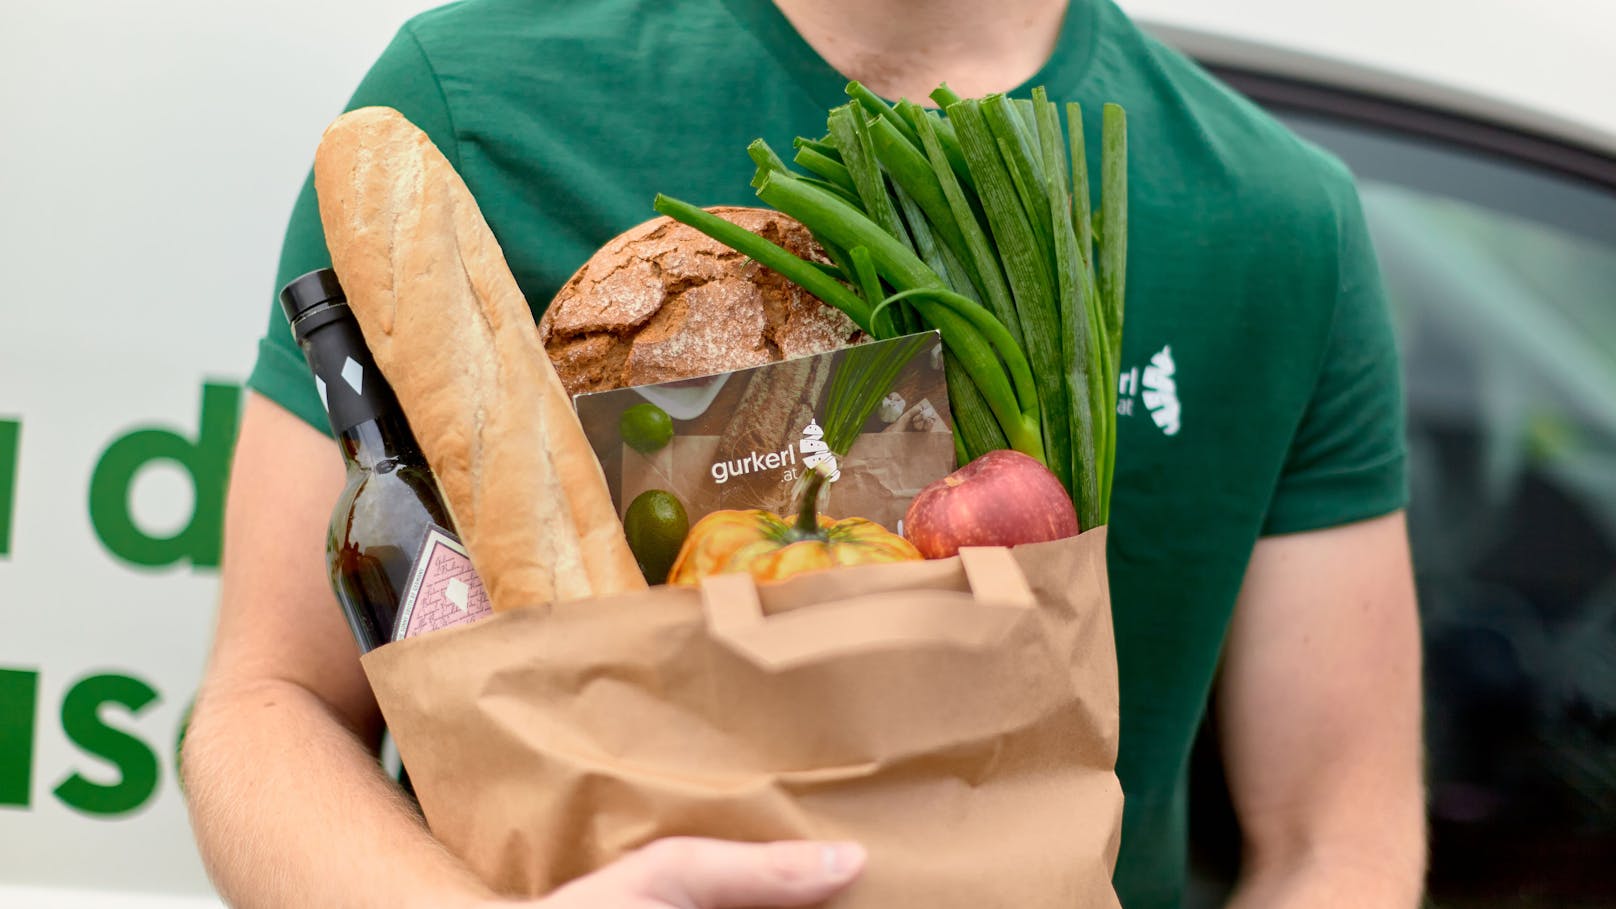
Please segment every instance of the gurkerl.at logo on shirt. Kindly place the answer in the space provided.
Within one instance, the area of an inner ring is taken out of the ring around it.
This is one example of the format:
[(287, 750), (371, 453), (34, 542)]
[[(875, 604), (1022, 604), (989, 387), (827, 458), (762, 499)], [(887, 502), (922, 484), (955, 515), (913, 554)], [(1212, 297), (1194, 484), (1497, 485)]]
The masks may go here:
[(1117, 411), (1120, 416), (1131, 416), (1140, 405), (1151, 417), (1156, 426), (1167, 436), (1177, 435), (1181, 427), (1181, 407), (1175, 378), (1176, 368), (1169, 344), (1153, 355), (1144, 369), (1136, 366), (1120, 374)]

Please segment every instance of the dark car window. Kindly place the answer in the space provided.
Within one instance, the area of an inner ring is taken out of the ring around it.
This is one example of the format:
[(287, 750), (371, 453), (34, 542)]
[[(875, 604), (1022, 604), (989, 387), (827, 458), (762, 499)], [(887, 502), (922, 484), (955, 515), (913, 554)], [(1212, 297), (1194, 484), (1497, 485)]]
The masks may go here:
[[(1412, 501), (1409, 513), (1425, 638), (1433, 900), (1439, 905), (1465, 907), (1616, 906), (1616, 311), (1616, 193), (1611, 186), (1453, 141), (1416, 136), (1319, 110), (1273, 107), (1295, 130), (1340, 155), (1355, 171), (1398, 325), (1407, 389)], [(1205, 773), (1195, 803), (1214, 816), (1227, 809), (1205, 789)], [(1204, 841), (1230, 832), (1216, 817), (1196, 823)], [(1213, 877), (1227, 870), (1227, 849), (1212, 845)]]

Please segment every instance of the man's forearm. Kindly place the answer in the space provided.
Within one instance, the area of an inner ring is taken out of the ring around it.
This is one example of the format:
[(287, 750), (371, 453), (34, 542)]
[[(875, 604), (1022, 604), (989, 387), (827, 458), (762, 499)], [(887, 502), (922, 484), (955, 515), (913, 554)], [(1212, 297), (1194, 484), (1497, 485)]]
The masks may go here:
[(1241, 874), (1227, 909), (1417, 909), (1423, 895), (1427, 848), (1423, 792), (1416, 779), (1379, 779), (1365, 764), (1349, 763), (1325, 769), (1325, 777), (1337, 785), (1316, 785), (1304, 795), (1310, 810), (1299, 812), (1278, 809), (1268, 814), (1247, 814), (1245, 824)]
[(1423, 893), (1423, 869), (1409, 864), (1405, 855), (1401, 861), (1384, 863), (1320, 853), (1247, 868), (1226, 909), (1416, 909)]
[(1233, 906), (1242, 909), (1351, 906), (1366, 909), (1413, 909), (1420, 901), (1426, 854), (1421, 735), (1420, 648), (1418, 613), (1403, 519), (1397, 514), (1336, 528), (1261, 540), (1255, 549), (1230, 628), (1219, 685), (1220, 728), (1231, 797), (1244, 835), (1243, 871)]
[(217, 889), (233, 907), (425, 907), (453, 909), (492, 895), (433, 839), (402, 793), (381, 771), (375, 758), (320, 700), (305, 689), (287, 682), (218, 683), (204, 690), (197, 704), (185, 745), (182, 765), (196, 838)]

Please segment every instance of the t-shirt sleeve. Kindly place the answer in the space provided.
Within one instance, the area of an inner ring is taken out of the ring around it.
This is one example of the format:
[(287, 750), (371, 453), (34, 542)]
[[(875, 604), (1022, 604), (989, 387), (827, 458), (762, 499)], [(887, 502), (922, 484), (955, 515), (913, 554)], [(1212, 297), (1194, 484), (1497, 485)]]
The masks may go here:
[(1343, 169), (1332, 193), (1336, 230), (1335, 309), (1312, 396), (1295, 434), (1262, 531), (1272, 535), (1320, 529), (1384, 515), (1405, 507), (1407, 498), (1403, 395), (1399, 359), (1385, 290), (1356, 189)]
[[(270, 295), (268, 327), (258, 346), (257, 358), (246, 385), (274, 401), (322, 431), (329, 433), (328, 421), (304, 357), (294, 341), (287, 321), (275, 294), (296, 276), (331, 264), (320, 220), (311, 173), (304, 183), (296, 201), (283, 242), (275, 285)], [(423, 130), (458, 169), (459, 165), (452, 118), (436, 74), (425, 51), (409, 25), (402, 28), (359, 85), (345, 110), (377, 105), (394, 107)]]

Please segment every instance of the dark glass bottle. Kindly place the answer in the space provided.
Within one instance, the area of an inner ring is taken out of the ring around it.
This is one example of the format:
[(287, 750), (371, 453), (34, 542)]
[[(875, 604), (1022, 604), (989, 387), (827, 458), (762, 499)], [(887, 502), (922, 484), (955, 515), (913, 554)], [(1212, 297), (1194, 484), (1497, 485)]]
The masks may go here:
[(347, 466), (347, 483), (333, 511), (326, 558), (331, 582), (360, 648), (366, 652), (389, 642), (415, 562), (430, 531), (435, 527), (452, 535), (452, 524), (430, 471), (391, 388), (370, 355), (360, 329), (333, 271), (324, 268), (296, 278), (279, 295), (294, 335), (309, 362)]

